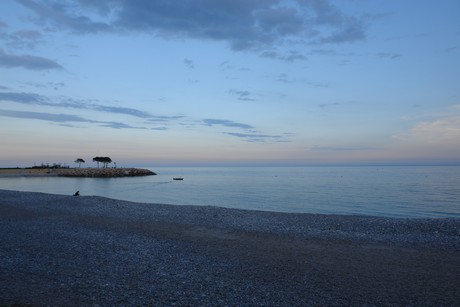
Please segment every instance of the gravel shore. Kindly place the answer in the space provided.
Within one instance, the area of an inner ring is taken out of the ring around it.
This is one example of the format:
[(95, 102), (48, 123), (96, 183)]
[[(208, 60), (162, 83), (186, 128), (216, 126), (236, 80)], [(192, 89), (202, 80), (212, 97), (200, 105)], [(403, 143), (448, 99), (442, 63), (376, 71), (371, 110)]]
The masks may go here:
[(375, 305), (417, 306), (424, 305), (460, 306), (460, 219), (395, 219), (378, 217), (295, 214), (242, 210), (203, 206), (179, 206), (135, 203), (92, 196), (70, 196), (0, 190), (0, 305), (50, 305), (69, 306), (82, 305), (231, 306)]

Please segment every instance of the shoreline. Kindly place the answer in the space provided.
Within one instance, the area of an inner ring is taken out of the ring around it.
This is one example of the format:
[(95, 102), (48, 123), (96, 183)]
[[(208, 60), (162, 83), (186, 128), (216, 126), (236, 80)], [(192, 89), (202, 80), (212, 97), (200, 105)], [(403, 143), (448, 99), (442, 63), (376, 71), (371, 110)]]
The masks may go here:
[(72, 196), (0, 190), (0, 213), (1, 245), (4, 250), (0, 262), (5, 287), (0, 292), (0, 300), (8, 305), (17, 302), (36, 305), (112, 304), (135, 305), (155, 304), (178, 305), (324, 305), (454, 305), (460, 303), (460, 295), (456, 288), (460, 274), (460, 219), (398, 219), (379, 217), (325, 215), (294, 213), (281, 213), (223, 208), (136, 203), (93, 196)]
[(155, 175), (157, 174), (147, 169), (137, 168), (2, 168), (0, 171), (0, 177), (15, 177), (19, 176), (26, 177), (51, 176), (68, 177), (91, 177), (106, 178), (123, 177), (146, 176)]

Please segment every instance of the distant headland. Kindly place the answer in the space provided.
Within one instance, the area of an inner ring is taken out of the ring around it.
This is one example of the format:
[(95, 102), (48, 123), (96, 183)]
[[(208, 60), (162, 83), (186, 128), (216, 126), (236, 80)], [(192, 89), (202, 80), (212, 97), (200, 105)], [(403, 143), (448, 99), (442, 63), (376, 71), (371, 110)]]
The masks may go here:
[[(71, 168), (68, 166), (55, 163), (53, 165), (47, 164), (41, 164), (40, 166), (36, 166), (23, 168), (0, 168), (0, 176), (25, 176), (29, 177), (34, 176), (49, 176), (72, 177), (95, 177), (100, 178), (123, 177), (146, 176), (155, 175), (157, 174), (147, 169), (137, 168), (118, 168), (116, 162), (113, 162), (110, 157), (103, 157), (97, 156), (92, 159), (92, 161), (97, 163), (97, 168), (81, 168), (81, 164), (86, 162), (81, 158), (77, 158), (74, 162), (78, 164), (78, 168)], [(112, 162), (115, 167), (108, 167)], [(103, 165), (99, 168), (100, 163)]]
[(33, 167), (31, 168), (6, 168), (0, 169), (0, 176), (24, 176), (28, 177), (39, 176), (50, 176), (73, 177), (87, 177), (102, 178), (123, 177), (146, 176), (155, 175), (157, 174), (147, 169), (137, 168), (70, 168), (66, 167), (58, 168), (47, 168)]

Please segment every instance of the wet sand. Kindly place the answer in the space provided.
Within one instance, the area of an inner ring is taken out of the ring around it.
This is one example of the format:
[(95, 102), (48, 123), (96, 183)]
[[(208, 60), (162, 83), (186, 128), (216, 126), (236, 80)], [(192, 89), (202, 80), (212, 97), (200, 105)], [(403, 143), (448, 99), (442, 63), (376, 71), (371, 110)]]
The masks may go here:
[(79, 197), (0, 190), (0, 304), (5, 305), (17, 304), (48, 305), (181, 305), (205, 306), (214, 305), (295, 306), (318, 305), (460, 305), (460, 219), (397, 219), (370, 217), (279, 213), (194, 206), (176, 206), (134, 203), (89, 196)]

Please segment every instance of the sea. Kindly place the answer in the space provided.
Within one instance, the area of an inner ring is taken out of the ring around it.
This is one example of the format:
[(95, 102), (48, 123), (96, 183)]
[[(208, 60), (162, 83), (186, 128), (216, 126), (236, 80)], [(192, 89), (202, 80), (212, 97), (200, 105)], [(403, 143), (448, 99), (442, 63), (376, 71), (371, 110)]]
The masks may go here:
[[(18, 177), (0, 177), (0, 189), (71, 195), (78, 190), (81, 196), (94, 195), (129, 201), (157, 204), (214, 206), (232, 208), (281, 212), (325, 214), (379, 216), (398, 218), (460, 218), (460, 166), (403, 166), (315, 167), (146, 167), (158, 174), (154, 176), (111, 178)], [(174, 177), (183, 177), (181, 181), (173, 180)]]

